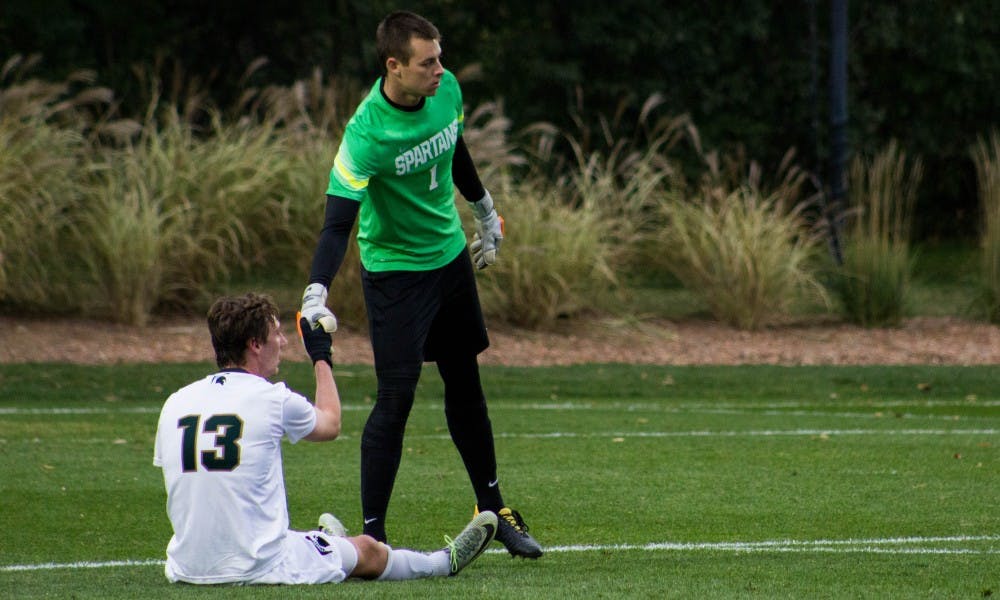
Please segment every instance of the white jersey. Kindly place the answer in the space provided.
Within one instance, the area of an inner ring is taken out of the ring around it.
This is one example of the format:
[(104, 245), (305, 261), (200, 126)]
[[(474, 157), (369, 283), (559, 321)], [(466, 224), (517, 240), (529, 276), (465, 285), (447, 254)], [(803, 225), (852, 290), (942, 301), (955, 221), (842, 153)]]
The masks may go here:
[(194, 382), (171, 395), (163, 406), (158, 422), (153, 464), (162, 468), (167, 492), (167, 511), (174, 532), (167, 549), (167, 572), (178, 579), (194, 583), (224, 583), (250, 580), (274, 568), (280, 558), (289, 523), (280, 447), (283, 436), (293, 443), (312, 432), (317, 421), (313, 404), (284, 385), (241, 371), (223, 371)]

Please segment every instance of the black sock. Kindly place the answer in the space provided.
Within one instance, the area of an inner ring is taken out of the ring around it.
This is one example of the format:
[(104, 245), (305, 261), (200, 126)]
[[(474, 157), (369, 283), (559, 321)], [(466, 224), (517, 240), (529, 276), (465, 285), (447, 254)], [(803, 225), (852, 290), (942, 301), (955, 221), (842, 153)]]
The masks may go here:
[(438, 367), (445, 384), (445, 411), (450, 434), (467, 470), (480, 510), (497, 511), (504, 506), (497, 475), (497, 466), (492, 428), (480, 380), (476, 356), (471, 356), (438, 360)]

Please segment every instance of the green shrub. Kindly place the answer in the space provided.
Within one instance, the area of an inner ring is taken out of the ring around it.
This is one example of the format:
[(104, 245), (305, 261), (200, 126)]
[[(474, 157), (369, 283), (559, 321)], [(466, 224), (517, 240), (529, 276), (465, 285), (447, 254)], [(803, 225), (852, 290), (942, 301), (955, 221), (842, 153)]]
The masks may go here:
[(615, 227), (599, 210), (579, 208), (567, 205), (556, 189), (546, 182), (534, 180), (499, 189), (498, 197), (512, 199), (500, 207), (506, 222), (505, 239), (496, 264), (479, 272), (480, 290), (484, 312), (493, 317), (514, 325), (544, 328), (552, 327), (560, 318), (573, 317), (595, 309), (618, 283), (612, 268), (613, 243), (607, 232)]
[(819, 237), (811, 234), (804, 217), (805, 201), (788, 208), (782, 197), (773, 194), (767, 195), (747, 184), (721, 197), (716, 190), (693, 201), (666, 197), (659, 207), (667, 222), (659, 238), (668, 267), (685, 287), (701, 297), (718, 320), (741, 329), (758, 329), (787, 313), (792, 303), (806, 293), (823, 294), (810, 266), (819, 245)]
[(660, 199), (686, 187), (684, 170), (674, 156), (679, 145), (698, 134), (687, 115), (654, 117), (663, 102), (662, 96), (654, 93), (637, 110), (638, 115), (634, 123), (627, 124), (624, 118), (634, 112), (628, 102), (622, 102), (612, 118), (598, 114), (596, 126), (589, 125), (582, 106), (577, 106), (572, 113), (577, 131), (563, 131), (547, 123), (536, 123), (524, 131), (522, 146), (529, 156), (530, 172), (535, 179), (549, 181), (565, 204), (583, 210), (597, 210), (607, 222), (602, 235), (609, 243), (608, 263), (616, 274), (629, 278), (640, 274), (644, 280), (659, 280), (667, 276), (656, 237), (663, 224), (657, 209)]
[(844, 250), (843, 263), (834, 276), (831, 287), (840, 300), (845, 316), (849, 321), (866, 327), (893, 326), (899, 324), (905, 312), (910, 274), (913, 262), (908, 247), (896, 244), (885, 244), (882, 240), (859, 237), (850, 241)]
[(15, 56), (7, 61), (0, 72), (0, 225), (0, 301), (29, 311), (68, 312), (74, 309), (72, 303), (77, 294), (73, 284), (75, 257), (64, 243), (72, 207), (80, 201), (79, 174), (89, 148), (88, 135), (95, 130), (94, 113), (111, 98), (106, 89), (89, 87), (76, 91), (91, 80), (92, 74), (81, 72), (71, 74), (64, 82), (52, 83), (23, 77), (38, 59)]
[(994, 130), (987, 139), (980, 139), (971, 151), (977, 174), (978, 188), (982, 219), (980, 234), (981, 258), (981, 288), (980, 295), (988, 319), (994, 323), (1000, 323), (1000, 132)]
[(149, 316), (161, 297), (164, 274), (169, 260), (172, 230), (167, 225), (167, 215), (162, 212), (159, 198), (150, 196), (151, 191), (127, 178), (114, 177), (106, 173), (97, 180), (104, 185), (94, 185), (84, 200), (87, 209), (77, 211), (77, 219), (72, 228), (72, 242), (87, 274), (79, 284), (85, 293), (80, 295), (80, 309), (85, 314), (114, 321), (145, 326)]
[[(659, 120), (649, 131), (632, 139), (605, 139), (606, 147), (587, 151), (581, 141), (570, 138), (569, 142), (576, 160), (567, 174), (558, 180), (556, 185), (566, 190), (570, 202), (584, 210), (597, 210), (609, 224), (604, 233), (612, 244), (612, 264), (620, 273), (634, 269), (645, 270), (657, 263), (648, 254), (659, 254), (659, 249), (647, 242), (655, 237), (663, 224), (657, 218), (655, 207), (664, 196), (684, 186), (680, 170), (669, 155), (669, 151), (679, 142), (689, 125), (687, 117)], [(638, 147), (638, 137), (648, 137), (649, 145)]]
[(849, 321), (868, 327), (897, 325), (905, 315), (907, 294), (913, 263), (910, 247), (911, 222), (914, 202), (922, 175), (922, 161), (918, 158), (910, 161), (894, 140), (870, 161), (858, 157), (852, 162), (850, 173), (851, 212), (848, 216), (843, 254), (844, 263), (835, 269), (829, 285), (840, 301), (845, 316)]
[[(158, 83), (151, 83), (149, 107), (143, 123), (112, 118), (110, 91), (89, 87), (89, 74), (79, 72), (58, 85), (19, 78), (31, 61), (9, 60), (0, 72), (0, 301), (5, 310), (74, 313), (139, 324), (158, 312), (200, 312), (222, 290), (255, 288), (274, 293), (285, 310), (294, 310), (306, 279), (325, 211), (324, 191), (343, 122), (356, 102), (357, 89), (318, 76), (286, 87), (251, 88), (231, 112), (209, 108), (195, 85), (175, 89), (171, 102), (161, 101)], [(511, 142), (502, 103), (486, 103), (467, 113), (465, 135), (481, 175), (507, 221), (507, 238), (497, 265), (478, 273), (484, 308), (491, 318), (543, 329), (580, 314), (629, 311), (625, 278), (641, 272), (646, 281), (679, 280), (723, 321), (742, 328), (759, 328), (785, 314), (801, 294), (820, 290), (809, 267), (819, 241), (808, 227), (804, 177), (787, 154), (775, 183), (762, 184), (761, 169), (739, 150), (722, 154), (703, 151), (697, 130), (687, 117), (652, 119), (662, 99), (655, 95), (645, 101), (632, 128), (622, 123), (633, 111), (624, 105), (612, 119), (598, 117), (592, 130), (579, 117), (575, 134), (541, 123), (526, 130), (520, 143)], [(920, 176), (919, 160), (908, 171), (894, 146), (871, 164), (855, 167), (855, 204), (845, 237), (845, 263), (830, 283), (859, 321), (868, 324), (899, 322), (911, 265), (908, 237), (911, 198)], [(984, 207), (983, 280), (995, 319), (1000, 276), (1000, 217), (985, 208), (996, 195), (996, 133), (975, 152)], [(346, 326), (364, 327), (365, 313), (358, 277), (357, 246), (352, 239), (346, 259), (330, 291), (330, 305)], [(464, 199), (455, 199), (471, 234), (471, 216)]]
[[(612, 132), (620, 129), (623, 110), (595, 133), (578, 120), (581, 129), (573, 134), (539, 122), (522, 133), (522, 149), (530, 157), (515, 184), (509, 177), (499, 177), (504, 185), (497, 197), (499, 210), (507, 220), (507, 233), (498, 264), (479, 273), (485, 313), (520, 326), (548, 328), (563, 319), (586, 313), (619, 312), (624, 291), (619, 277), (644, 258), (644, 244), (655, 227), (649, 219), (657, 196), (663, 194), (676, 174), (666, 151), (678, 142), (688, 122), (685, 117), (655, 121), (649, 117), (660, 101), (655, 95), (645, 101), (634, 129), (634, 137), (614, 137)], [(500, 156), (514, 156), (499, 169), (487, 167), (486, 172), (510, 174), (510, 168), (526, 162), (510, 146), (485, 153), (487, 166), (497, 163)], [(494, 126), (482, 128), (493, 133), (504, 128)], [(565, 144), (571, 160), (558, 149)], [(475, 130), (470, 139), (481, 139)]]
[[(183, 309), (189, 309), (235, 272), (262, 265), (267, 253), (267, 241), (287, 231), (289, 224), (281, 206), (278, 173), (289, 168), (287, 152), (269, 127), (224, 125), (217, 119), (213, 120), (210, 135), (203, 137), (168, 109), (162, 126), (148, 120), (140, 139), (124, 148), (106, 153), (103, 158), (109, 167), (108, 174), (95, 192), (99, 196), (113, 190), (130, 193), (128, 202), (136, 204), (122, 212), (146, 220), (154, 210), (162, 243), (150, 242), (150, 247), (159, 247), (160, 285), (153, 306), (160, 304)], [(121, 272), (130, 272), (129, 259), (122, 258)], [(114, 309), (117, 314), (129, 314), (127, 310)]]
[(0, 201), (0, 296), (5, 302), (20, 306), (42, 308), (47, 304), (57, 305), (69, 295), (67, 278), (69, 274), (68, 258), (63, 252), (62, 239), (67, 219), (66, 204), (73, 202), (78, 193), (72, 185), (76, 168), (78, 146), (83, 143), (81, 136), (75, 132), (56, 128), (34, 119), (19, 121), (0, 119)]

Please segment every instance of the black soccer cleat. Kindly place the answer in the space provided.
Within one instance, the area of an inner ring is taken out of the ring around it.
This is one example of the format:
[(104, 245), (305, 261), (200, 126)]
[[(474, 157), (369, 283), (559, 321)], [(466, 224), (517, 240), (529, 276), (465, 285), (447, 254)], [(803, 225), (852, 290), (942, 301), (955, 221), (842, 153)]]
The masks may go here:
[(528, 527), (519, 513), (505, 506), (497, 512), (498, 522), (498, 528), (494, 539), (503, 544), (511, 555), (534, 559), (539, 558), (543, 553), (541, 546), (528, 532)]

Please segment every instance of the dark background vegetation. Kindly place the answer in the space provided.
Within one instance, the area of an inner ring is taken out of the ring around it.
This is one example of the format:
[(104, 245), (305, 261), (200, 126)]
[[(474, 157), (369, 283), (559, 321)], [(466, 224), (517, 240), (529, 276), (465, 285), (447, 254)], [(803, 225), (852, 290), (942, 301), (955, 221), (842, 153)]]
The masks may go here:
[[(178, 76), (207, 90), (220, 107), (232, 104), (243, 86), (291, 82), (305, 77), (315, 68), (340, 79), (368, 85), (377, 75), (372, 37), (378, 20), (391, 9), (408, 8), (431, 18), (443, 33), (446, 65), (456, 71), (478, 63), (482, 74), (464, 84), (468, 106), (501, 98), (516, 130), (544, 119), (572, 132), (574, 114), (592, 123), (598, 114), (611, 117), (621, 108), (635, 114), (651, 93), (663, 94), (662, 114), (690, 113), (707, 146), (727, 149), (742, 145), (748, 156), (772, 168), (790, 147), (797, 148), (800, 163), (822, 174), (827, 159), (829, 3), (817, 0), (671, 2), (640, 0), (557, 2), (541, 0), (435, 1), (416, 0), (403, 4), (381, 0), (295, 0), (252, 2), (224, 0), (5, 0), (0, 3), (0, 61), (16, 54), (42, 53), (43, 60), (32, 76), (57, 79), (80, 67), (96, 70), (98, 83), (114, 89), (125, 114), (143, 111), (143, 89), (136, 71), (158, 72), (166, 82)], [(881, 0), (849, 3), (849, 137), (851, 152), (871, 154), (895, 137), (911, 156), (921, 156), (927, 166), (914, 221), (920, 240), (971, 238), (976, 234), (975, 174), (967, 149), (997, 125), (1000, 78), (1000, 4), (994, 0)], [(247, 66), (257, 57), (267, 57), (267, 65), (242, 82)]]

